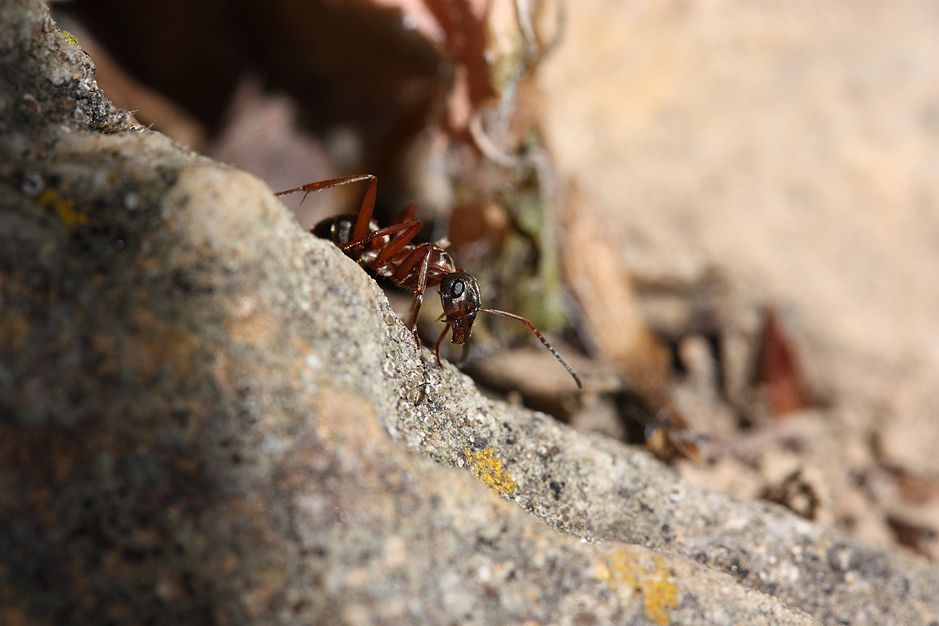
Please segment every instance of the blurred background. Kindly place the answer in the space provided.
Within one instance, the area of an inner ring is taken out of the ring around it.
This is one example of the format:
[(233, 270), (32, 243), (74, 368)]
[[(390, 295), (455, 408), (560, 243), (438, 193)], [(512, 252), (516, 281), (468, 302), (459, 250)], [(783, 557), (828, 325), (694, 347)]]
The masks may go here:
[[(339, 175), (367, 172), (378, 175), (379, 223), (418, 201), (424, 242), (448, 237), (456, 262), (481, 279), (484, 305), (523, 314), (545, 331), (586, 382), (582, 395), (526, 328), (498, 319), (480, 321), (467, 371), (489, 391), (546, 411), (580, 429), (645, 445), (689, 480), (745, 498), (770, 499), (817, 523), (849, 530), (871, 541), (939, 559), (939, 119), (939, 4), (927, 0), (758, 2), (669, 0), (298, 0), (132, 3), (109, 0), (76, 0), (52, 4), (54, 16), (96, 61), (98, 83), (117, 106), (136, 111), (138, 121), (212, 157), (255, 173), (276, 191)], [(346, 189), (286, 199), (305, 228), (340, 208), (356, 212), (365, 189)], [(433, 340), (439, 329), (434, 297), (429, 298), (421, 333)], [(390, 298), (406, 311), (411, 295), (390, 289)]]

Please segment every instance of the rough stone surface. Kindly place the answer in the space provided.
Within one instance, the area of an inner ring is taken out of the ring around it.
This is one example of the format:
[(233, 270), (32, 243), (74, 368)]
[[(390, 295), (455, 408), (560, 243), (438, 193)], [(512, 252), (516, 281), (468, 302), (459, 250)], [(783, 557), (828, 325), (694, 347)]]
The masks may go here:
[[(41, 4), (3, 1), (4, 33), (0, 93), (0, 370), (0, 623), (567, 623), (693, 624), (932, 623), (939, 617), (939, 572), (933, 565), (878, 550), (812, 525), (773, 505), (741, 502), (691, 486), (646, 455), (603, 438), (581, 435), (545, 416), (484, 398), (451, 364), (438, 369), (429, 350), (418, 348), (371, 278), (333, 247), (306, 234), (264, 185), (247, 175), (196, 156), (153, 132), (127, 128), (94, 87), (87, 61), (49, 21)], [(34, 116), (21, 97), (26, 91), (49, 108)], [(68, 101), (96, 104), (78, 121)], [(15, 70), (26, 55), (36, 60), (30, 73)]]

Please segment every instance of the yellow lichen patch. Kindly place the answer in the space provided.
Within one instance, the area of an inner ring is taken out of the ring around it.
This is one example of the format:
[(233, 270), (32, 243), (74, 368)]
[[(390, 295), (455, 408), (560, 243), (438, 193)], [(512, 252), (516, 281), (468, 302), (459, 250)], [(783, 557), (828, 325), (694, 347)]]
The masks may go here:
[(464, 453), (469, 461), (473, 471), (479, 479), (501, 495), (507, 495), (516, 491), (517, 485), (503, 466), (502, 461), (496, 457), (492, 448), (476, 451), (464, 447)]
[(594, 573), (597, 578), (609, 584), (612, 589), (623, 587), (637, 591), (642, 596), (646, 613), (649, 619), (662, 626), (670, 625), (670, 620), (667, 611), (678, 606), (678, 590), (670, 578), (670, 573), (660, 556), (652, 556), (653, 567), (649, 568), (640, 563), (641, 555), (625, 547), (617, 550), (607, 558), (605, 563), (597, 564), (594, 568)]
[(64, 37), (71, 45), (75, 46), (79, 46), (78, 40), (75, 36), (68, 32), (63, 30), (59, 32), (61, 32)]
[(87, 215), (76, 210), (75, 205), (73, 201), (61, 198), (51, 189), (46, 189), (39, 198), (39, 203), (46, 206), (52, 205), (56, 210), (61, 220), (70, 226), (80, 226), (86, 224), (89, 219)]

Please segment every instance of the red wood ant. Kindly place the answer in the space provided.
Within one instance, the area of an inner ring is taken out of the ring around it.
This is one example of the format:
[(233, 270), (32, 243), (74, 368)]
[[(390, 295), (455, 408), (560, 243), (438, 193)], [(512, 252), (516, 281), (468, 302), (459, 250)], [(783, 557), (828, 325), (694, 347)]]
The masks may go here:
[(452, 330), (452, 343), (463, 345), (460, 365), (464, 364), (469, 354), (469, 340), (477, 312), (487, 312), (517, 320), (529, 327), (543, 344), (567, 370), (581, 389), (583, 385), (574, 371), (529, 320), (511, 313), (482, 307), (477, 280), (456, 266), (452, 258), (444, 249), (445, 243), (410, 243), (422, 227), (422, 222), (414, 219), (417, 206), (412, 203), (386, 227), (380, 229), (372, 219), (377, 190), (377, 178), (373, 175), (358, 175), (316, 182), (276, 193), (277, 197), (296, 192), (304, 192), (303, 200), (312, 192), (366, 180), (368, 187), (358, 214), (346, 214), (330, 217), (316, 224), (310, 231), (318, 237), (330, 240), (361, 265), (390, 280), (397, 286), (413, 290), (414, 296), (410, 328), (420, 348), (420, 341), (417, 331), (417, 318), (426, 288), (438, 285), (446, 322), (445, 327), (434, 345), (436, 361), (440, 365), (439, 347), (448, 330)]

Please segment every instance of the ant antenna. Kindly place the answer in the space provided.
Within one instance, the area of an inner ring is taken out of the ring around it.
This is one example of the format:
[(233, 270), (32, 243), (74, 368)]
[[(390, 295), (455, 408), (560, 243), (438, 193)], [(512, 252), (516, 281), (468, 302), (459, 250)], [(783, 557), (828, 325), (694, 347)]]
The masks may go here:
[(583, 389), (581, 381), (572, 368), (537, 329), (530, 321), (523, 317), (500, 310), (484, 308), (479, 308), (478, 311), (496, 314), (502, 316), (517, 320), (529, 327), (543, 344), (565, 368), (575, 381), (579, 389)]

